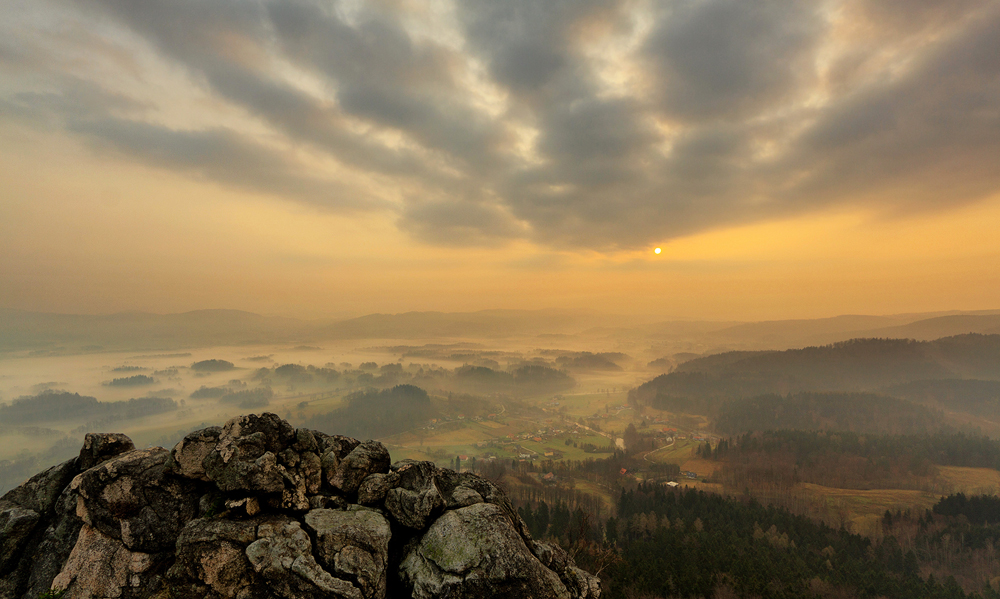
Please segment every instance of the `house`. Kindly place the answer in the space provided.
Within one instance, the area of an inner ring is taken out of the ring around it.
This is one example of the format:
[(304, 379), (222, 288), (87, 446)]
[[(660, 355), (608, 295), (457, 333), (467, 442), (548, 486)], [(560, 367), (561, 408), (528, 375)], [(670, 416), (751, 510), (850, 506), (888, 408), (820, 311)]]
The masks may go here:
[(674, 481), (670, 481), (666, 483), (668, 487), (675, 488), (679, 486), (679, 483)]

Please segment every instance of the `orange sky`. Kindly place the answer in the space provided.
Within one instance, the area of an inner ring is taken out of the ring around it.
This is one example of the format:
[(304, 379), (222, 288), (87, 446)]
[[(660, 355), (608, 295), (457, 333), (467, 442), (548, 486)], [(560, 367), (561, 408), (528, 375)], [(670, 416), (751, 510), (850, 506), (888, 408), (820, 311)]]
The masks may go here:
[[(328, 16), (334, 35), (377, 75), (357, 76), (326, 47), (295, 28), (277, 0), (270, 15), (278, 42), (243, 29), (231, 2), (212, 0), (217, 21), (188, 47), (174, 44), (171, 26), (131, 13), (130, 3), (98, 0), (110, 18), (88, 30), (86, 18), (64, 4), (15, 2), (5, 27), (21, 27), (10, 45), (0, 44), (0, 308), (95, 314), (128, 310), (178, 312), (202, 308), (237, 308), (266, 314), (329, 317), (412, 310), (567, 307), (683, 318), (782, 319), (845, 314), (1000, 308), (1000, 58), (993, 51), (1000, 21), (995, 5), (971, 2), (952, 12), (918, 9), (914, 4), (906, 20), (860, 1), (818, 3), (816, 13), (784, 16), (779, 31), (715, 42), (735, 46), (718, 63), (706, 62), (695, 34), (701, 27), (741, 24), (739, 31), (776, 27), (774, 19), (708, 0), (663, 12), (657, 3), (607, 2), (596, 13), (497, 16), (487, 3), (385, 3), (376, 15)], [(408, 45), (399, 55), (351, 41), (370, 19), (395, 28)], [(502, 19), (546, 20), (547, 31)], [(288, 105), (293, 92), (316, 103)], [(523, 49), (503, 45), (524, 38)]]

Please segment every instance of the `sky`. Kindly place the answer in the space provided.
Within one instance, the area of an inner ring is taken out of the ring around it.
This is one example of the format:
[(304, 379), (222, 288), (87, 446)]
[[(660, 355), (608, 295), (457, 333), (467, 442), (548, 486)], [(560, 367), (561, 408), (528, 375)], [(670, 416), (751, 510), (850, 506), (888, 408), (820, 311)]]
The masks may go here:
[(560, 307), (683, 318), (760, 319), (1000, 308), (1000, 17), (1000, 1), (980, 0), (0, 0), (0, 308), (74, 313), (171, 312), (217, 307), (312, 318), (406, 311)]

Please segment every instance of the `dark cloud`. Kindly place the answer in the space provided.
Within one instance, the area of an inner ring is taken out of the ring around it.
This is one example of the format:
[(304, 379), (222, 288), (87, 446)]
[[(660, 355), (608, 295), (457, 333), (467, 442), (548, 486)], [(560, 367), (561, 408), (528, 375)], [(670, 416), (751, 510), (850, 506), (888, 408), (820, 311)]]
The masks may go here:
[(827, 109), (797, 140), (783, 165), (785, 169), (808, 174), (786, 194), (790, 197), (811, 197), (833, 202), (854, 196), (876, 197), (895, 206), (914, 205), (925, 208), (939, 208), (974, 199), (1000, 189), (1000, 171), (997, 167), (1000, 152), (1000, 8), (943, 41), (918, 59), (910, 72), (896, 80), (872, 84), (844, 96)]
[(493, 245), (510, 239), (524, 236), (524, 232), (517, 222), (495, 204), (466, 201), (441, 200), (428, 202), (413, 202), (406, 207), (400, 219), (400, 226), (412, 232), (416, 237), (431, 243), (453, 245)]
[[(939, 208), (984, 197), (1000, 189), (1000, 9), (987, 0), (843, 0), (830, 4), (789, 0), (668, 0), (651, 4), (622, 0), (455, 0), (454, 13), (436, 21), (405, 3), (349, 3), (314, 0), (85, 0), (65, 4), (67, 18), (93, 19), (93, 35), (110, 35), (112, 44), (148, 49), (234, 113), (254, 120), (253, 135), (230, 124), (171, 128), (158, 124), (156, 107), (133, 99), (108, 76), (70, 72), (66, 62), (0, 43), (0, 67), (13, 80), (0, 89), (0, 117), (53, 121), (89, 141), (150, 164), (230, 185), (340, 210), (386, 207), (363, 190), (317, 176), (299, 160), (300, 149), (336, 161), (385, 189), (399, 190), (398, 226), (427, 243), (472, 244), (527, 237), (542, 244), (606, 249), (635, 247), (704, 229), (805, 212), (838, 203), (866, 202), (897, 211)], [(594, 45), (610, 40), (618, 47), (626, 86), (611, 83), (594, 58)]]
[(248, 142), (244, 137), (225, 129), (213, 129), (194, 131), (177, 130), (130, 120), (108, 118), (101, 120), (74, 121), (69, 124), (70, 129), (85, 136), (94, 142), (118, 153), (154, 166), (180, 171), (254, 192), (261, 192), (322, 202), (332, 207), (352, 210), (379, 202), (335, 181), (321, 179), (310, 174), (290, 160), (285, 153)]
[(671, 3), (660, 17), (659, 24), (646, 43), (646, 51), (654, 66), (663, 109), (669, 116), (685, 121), (719, 118), (736, 118), (775, 108), (792, 96), (803, 93), (805, 84), (815, 76), (815, 50), (823, 28), (818, 14), (820, 3), (795, 0), (764, 0), (749, 2), (738, 0), (690, 0)]

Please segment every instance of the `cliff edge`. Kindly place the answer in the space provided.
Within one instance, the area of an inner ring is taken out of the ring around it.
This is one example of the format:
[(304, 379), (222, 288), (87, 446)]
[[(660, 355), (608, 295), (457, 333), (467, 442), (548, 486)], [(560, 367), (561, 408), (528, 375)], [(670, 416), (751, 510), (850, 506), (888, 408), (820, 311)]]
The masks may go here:
[(600, 594), (599, 579), (579, 569), (561, 548), (534, 540), (500, 488), (479, 476), (437, 468), (433, 463), (405, 460), (393, 464), (383, 444), (295, 428), (272, 413), (236, 417), (224, 425), (191, 433), (170, 451), (162, 448), (138, 449), (122, 434), (87, 434), (80, 456), (42, 472), (0, 498), (0, 599), (38, 599), (42, 597), (140, 599), (234, 598), (255, 599), (428, 597), (468, 598), (597, 599)]

